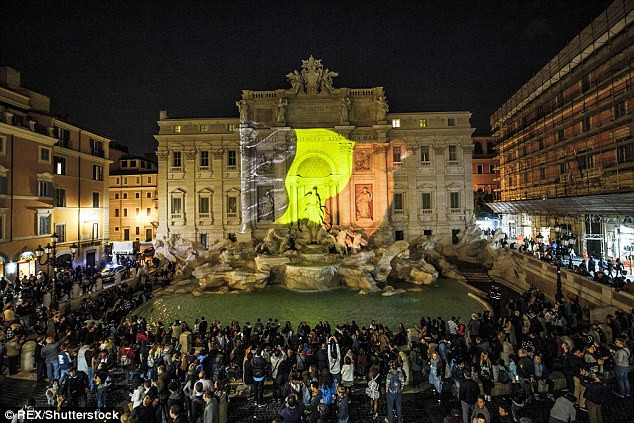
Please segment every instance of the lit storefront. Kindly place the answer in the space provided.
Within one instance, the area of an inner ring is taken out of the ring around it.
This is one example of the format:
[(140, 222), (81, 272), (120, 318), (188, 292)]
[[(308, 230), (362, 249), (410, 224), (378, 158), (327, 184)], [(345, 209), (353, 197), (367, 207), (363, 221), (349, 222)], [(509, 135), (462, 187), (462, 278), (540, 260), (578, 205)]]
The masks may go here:
[(30, 251), (25, 252), (21, 253), (18, 259), (18, 265), (17, 269), (19, 278), (21, 279), (25, 276), (35, 275), (36, 271), (36, 256), (34, 252)]

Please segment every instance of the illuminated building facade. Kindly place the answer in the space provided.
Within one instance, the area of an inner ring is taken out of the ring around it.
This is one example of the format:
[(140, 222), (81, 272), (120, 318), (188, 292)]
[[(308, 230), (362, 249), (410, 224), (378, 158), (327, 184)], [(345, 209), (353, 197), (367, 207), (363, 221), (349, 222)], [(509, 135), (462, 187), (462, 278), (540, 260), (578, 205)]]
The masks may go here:
[(108, 194), (109, 139), (56, 118), (50, 114), (50, 98), (20, 86), (20, 73), (11, 68), (1, 67), (0, 72), (0, 271), (6, 278), (34, 274), (39, 270), (35, 260), (35, 251), (39, 245), (45, 246), (54, 232), (58, 234), (57, 259), (59, 264), (69, 265), (71, 257), (70, 245), (75, 243), (80, 247), (72, 264), (96, 266), (102, 258), (104, 241), (108, 239)]
[(111, 241), (138, 241), (142, 243), (148, 243), (153, 241), (158, 224), (157, 195), (157, 180), (158, 174), (156, 163), (147, 157), (126, 155), (118, 159), (117, 164), (113, 163), (109, 178), (110, 191), (109, 195), (110, 213), (109, 220)]
[(471, 114), (467, 112), (388, 113), (387, 100), (382, 87), (358, 89), (334, 88), (332, 79), (336, 75), (312, 57), (302, 63), (302, 70), (287, 74), (292, 88), (269, 91), (244, 91), (238, 103), (240, 118), (170, 118), (162, 111), (158, 124), (159, 209), (158, 239), (176, 234), (204, 245), (223, 238), (261, 239), (271, 227), (295, 227), (303, 222), (314, 222), (363, 229), (370, 236), (379, 230), (395, 239), (412, 239), (421, 235), (441, 235), (449, 242), (463, 228), (473, 212)]
[(499, 184), (499, 178), (497, 174), (498, 162), (498, 158), (493, 138), (491, 136), (473, 135), (473, 161), (472, 165), (473, 173), (473, 190), (482, 192), (493, 196), (497, 195)]
[(634, 153), (632, 101), (633, 92), (632, 55), (634, 51), (633, 16), (634, 2), (618, 0), (580, 33), (554, 58), (492, 115), (490, 122), (499, 153), (500, 167), (500, 187), (498, 201), (491, 205), (503, 218), (503, 229), (513, 238), (536, 237), (540, 232), (545, 239), (555, 239), (561, 234), (574, 233), (578, 249), (594, 256), (627, 256), (634, 243), (633, 217), (634, 213)]

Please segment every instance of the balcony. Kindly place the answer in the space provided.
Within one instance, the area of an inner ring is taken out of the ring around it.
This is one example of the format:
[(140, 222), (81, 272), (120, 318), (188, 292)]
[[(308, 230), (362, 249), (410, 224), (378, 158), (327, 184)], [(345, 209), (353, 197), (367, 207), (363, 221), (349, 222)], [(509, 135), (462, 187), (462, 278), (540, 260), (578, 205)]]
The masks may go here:
[(237, 165), (227, 165), (226, 170), (229, 171), (237, 171)]
[(421, 166), (426, 167), (430, 167), (431, 165), (431, 161), (421, 161), (420, 164)]
[(460, 208), (450, 208), (450, 214), (459, 214), (463, 213), (463, 210)]
[(179, 166), (180, 167), (171, 167), (170, 170), (172, 173), (181, 173), (183, 172), (183, 168)]
[(405, 214), (405, 211), (402, 209), (393, 209), (393, 214), (396, 215), (401, 215)]
[(401, 168), (402, 166), (402, 162), (393, 162), (392, 164), (392, 168), (395, 169)]
[(433, 210), (431, 209), (420, 209), (419, 212), (421, 214), (432, 214), (433, 212)]
[(211, 214), (209, 213), (199, 213), (199, 218), (202, 219), (209, 219), (211, 216)]
[(183, 219), (183, 217), (182, 213), (172, 213), (171, 216), (172, 219)]
[(210, 167), (208, 166), (199, 166), (198, 171), (201, 172), (208, 172), (210, 169)]

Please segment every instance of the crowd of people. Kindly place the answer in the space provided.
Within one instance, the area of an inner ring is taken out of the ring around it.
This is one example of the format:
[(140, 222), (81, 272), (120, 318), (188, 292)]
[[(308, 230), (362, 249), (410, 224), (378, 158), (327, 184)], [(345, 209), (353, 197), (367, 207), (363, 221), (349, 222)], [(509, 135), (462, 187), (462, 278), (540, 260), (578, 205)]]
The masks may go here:
[[(109, 406), (109, 392), (114, 384), (128, 387), (131, 406), (124, 419), (135, 422), (226, 422), (231, 380), (241, 380), (245, 395), (253, 402), (254, 410), (276, 402), (280, 422), (324, 422), (332, 416), (340, 423), (348, 422), (353, 389), (361, 384), (373, 421), (384, 415), (386, 422), (402, 421), (402, 397), (404, 388), (410, 384), (416, 392), (432, 390), (439, 404), (459, 401), (461, 410), (453, 410), (448, 418), (465, 423), (481, 423), (521, 421), (524, 406), (532, 401), (555, 400), (550, 416), (552, 423), (574, 421), (576, 413), (587, 412), (590, 423), (601, 422), (601, 406), (609, 394), (605, 380), (613, 375), (618, 383), (617, 397), (630, 397), (629, 372), (634, 314), (616, 311), (603, 326), (596, 322), (583, 326), (578, 298), (560, 297), (553, 303), (534, 287), (503, 307), (498, 302), (494, 313), (477, 313), (464, 320), (460, 317), (423, 317), (415, 328), (407, 329), (404, 324), (391, 328), (376, 320), (361, 326), (354, 321), (334, 326), (325, 321), (315, 324), (268, 321), (222, 323), (202, 317), (194, 322), (151, 323), (131, 313), (137, 306), (148, 300), (159, 277), (167, 284), (175, 267), (171, 266), (150, 276), (144, 274), (135, 288), (122, 284), (83, 299), (79, 307), (65, 315), (42, 305), (47, 279), (30, 278), (18, 284), (6, 284), (2, 291), (3, 314), (0, 335), (0, 370), (5, 364), (10, 375), (18, 371), (21, 344), (28, 339), (36, 340), (35, 363), (37, 383), (47, 383), (46, 402), (55, 409), (86, 406), (89, 392), (94, 392), (98, 408)], [(507, 385), (508, 400), (496, 409), (489, 408), (496, 385)], [(563, 372), (566, 394), (555, 398), (555, 370)], [(499, 302), (499, 291), (494, 290), (491, 299)], [(380, 409), (381, 399), (386, 399), (387, 409)]]
[(537, 242), (533, 239), (525, 238), (523, 242), (518, 246), (518, 250), (525, 254), (531, 255), (541, 260), (549, 263), (555, 265), (561, 260), (561, 266), (577, 274), (588, 277), (599, 283), (613, 287), (617, 290), (623, 289), (628, 282), (627, 275), (627, 270), (620, 257), (609, 258), (601, 257), (596, 259), (590, 255), (587, 259), (583, 258), (576, 264), (576, 255), (573, 246), (564, 244), (560, 245), (556, 240), (549, 242)]

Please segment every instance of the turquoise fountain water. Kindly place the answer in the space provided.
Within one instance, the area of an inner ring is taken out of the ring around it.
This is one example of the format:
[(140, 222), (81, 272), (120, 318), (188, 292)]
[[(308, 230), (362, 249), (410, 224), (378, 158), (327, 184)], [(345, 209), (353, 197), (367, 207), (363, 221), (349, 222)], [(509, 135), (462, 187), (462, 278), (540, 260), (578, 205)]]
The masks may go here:
[(135, 313), (153, 322), (161, 321), (166, 324), (178, 319), (192, 323), (203, 315), (207, 321), (217, 319), (228, 325), (233, 319), (243, 323), (247, 321), (253, 322), (258, 318), (265, 320), (271, 317), (283, 321), (290, 320), (295, 327), (301, 320), (313, 325), (320, 321), (327, 320), (333, 325), (355, 320), (359, 325), (368, 325), (373, 318), (393, 328), (401, 322), (407, 327), (417, 324), (422, 316), (435, 318), (441, 316), (446, 319), (452, 316), (462, 316), (465, 321), (472, 312), (484, 310), (482, 305), (467, 295), (470, 289), (458, 282), (450, 279), (439, 279), (435, 284), (422, 287), (422, 292), (409, 292), (384, 298), (380, 293), (361, 295), (354, 291), (346, 289), (339, 289), (321, 292), (296, 292), (277, 286), (271, 286), (249, 293), (217, 295), (207, 295), (195, 297), (190, 294), (168, 294), (155, 298), (138, 308)]

